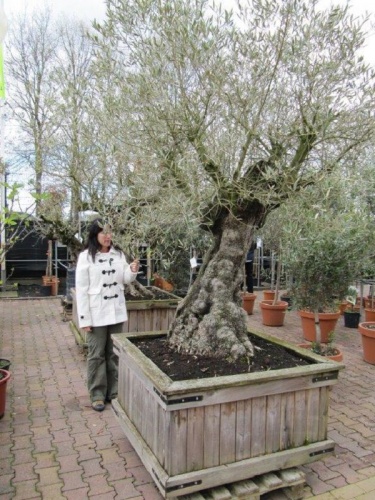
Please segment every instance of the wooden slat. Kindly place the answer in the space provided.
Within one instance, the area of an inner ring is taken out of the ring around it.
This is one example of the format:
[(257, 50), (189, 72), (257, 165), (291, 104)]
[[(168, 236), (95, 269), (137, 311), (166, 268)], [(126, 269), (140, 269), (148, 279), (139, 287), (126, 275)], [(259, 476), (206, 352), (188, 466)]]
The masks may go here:
[(280, 441), (281, 419), (281, 395), (274, 395), (267, 398), (266, 430), (266, 453), (270, 453), (280, 450)]
[(329, 389), (325, 388), (320, 388), (320, 413), (319, 426), (318, 439), (323, 440), (327, 438), (328, 421), (329, 403)]
[(252, 400), (245, 400), (237, 402), (236, 429), (236, 459), (237, 461), (248, 458), (250, 457), (251, 449), (251, 428), (252, 406)]
[(220, 461), (220, 442), (218, 438), (220, 427), (220, 405), (212, 405), (204, 408), (205, 411), (204, 416), (204, 445), (203, 443), (204, 456), (203, 467), (205, 468), (219, 465)]
[(168, 430), (167, 427), (169, 420), (164, 409), (154, 400), (154, 402), (156, 409), (156, 419), (154, 425), (154, 431), (153, 444), (151, 449), (153, 450), (158, 461), (163, 467), (165, 466), (166, 454), (166, 443)]
[(253, 400), (252, 407), (252, 415), (251, 438), (251, 456), (254, 457), (261, 455), (265, 453), (266, 445), (266, 440), (265, 436), (266, 430), (266, 397), (260, 397)]
[(294, 393), (289, 393), (281, 395), (281, 415), (280, 438), (280, 445), (279, 450), (287, 449), (293, 446), (294, 426), (294, 408), (295, 406)]
[(307, 442), (315, 442), (318, 440), (319, 430), (319, 421), (321, 417), (319, 410), (320, 389), (319, 388), (309, 391), (307, 395)]
[(294, 421), (295, 421), (294, 440), (293, 446), (299, 446), (303, 445), (306, 441), (307, 437), (307, 399), (306, 391), (296, 391), (295, 396)]
[(201, 408), (192, 408), (188, 410), (187, 432), (186, 463), (187, 471), (199, 470), (203, 468), (204, 454), (203, 449), (204, 439), (204, 408), (200, 407)]
[(165, 469), (171, 476), (182, 473), (180, 471), (186, 471), (188, 467), (186, 454), (188, 434), (188, 410), (179, 410), (172, 413), (167, 411), (169, 430), (168, 428), (169, 442), (169, 447), (165, 449), (166, 458), (165, 465)]
[(233, 403), (228, 403), (221, 405), (221, 412), (220, 435), (220, 464), (230, 463), (235, 461), (236, 447), (236, 411), (237, 405), (234, 401)]

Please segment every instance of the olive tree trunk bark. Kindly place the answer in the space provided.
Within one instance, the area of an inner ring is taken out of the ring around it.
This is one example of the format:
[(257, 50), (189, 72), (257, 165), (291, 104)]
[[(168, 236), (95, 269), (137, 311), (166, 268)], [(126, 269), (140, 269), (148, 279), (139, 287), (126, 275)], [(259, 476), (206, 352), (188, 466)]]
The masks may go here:
[(251, 358), (253, 354), (253, 347), (247, 336), (247, 316), (241, 305), (242, 301), (240, 293), (244, 276), (243, 269), (246, 253), (249, 249), (256, 220), (241, 220), (228, 213), (222, 220), (218, 228), (214, 232), (214, 243), (205, 257), (202, 267), (196, 280), (191, 287), (187, 295), (177, 308), (176, 316), (171, 326), (169, 334), (169, 342), (172, 347), (187, 353), (223, 357), (233, 361), (239, 358)]

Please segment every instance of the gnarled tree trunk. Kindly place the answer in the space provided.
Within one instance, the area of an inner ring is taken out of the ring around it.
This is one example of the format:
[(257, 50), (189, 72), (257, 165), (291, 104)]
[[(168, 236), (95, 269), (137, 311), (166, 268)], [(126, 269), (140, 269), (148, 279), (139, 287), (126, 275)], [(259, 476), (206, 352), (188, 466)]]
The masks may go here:
[(205, 257), (200, 273), (190, 289), (187, 295), (177, 308), (176, 316), (169, 333), (169, 339), (170, 345), (179, 350), (193, 354), (201, 354), (235, 360), (241, 357), (253, 357), (253, 347), (247, 336), (247, 316), (241, 305), (240, 291), (243, 280), (243, 269), (245, 257), (251, 243), (254, 226), (258, 225), (262, 217), (261, 212), (257, 213), (253, 212), (249, 214), (241, 214), (241, 220), (230, 213), (221, 218), (220, 224), (216, 224), (213, 229), (214, 243)]

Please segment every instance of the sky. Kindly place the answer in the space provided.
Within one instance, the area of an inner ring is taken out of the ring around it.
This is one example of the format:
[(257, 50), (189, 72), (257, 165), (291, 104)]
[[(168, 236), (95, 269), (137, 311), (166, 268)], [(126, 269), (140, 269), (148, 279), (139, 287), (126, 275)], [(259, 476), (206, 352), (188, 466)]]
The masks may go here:
[[(84, 20), (89, 21), (94, 19), (99, 20), (103, 20), (105, 16), (105, 0), (4, 0), (4, 9), (9, 18), (14, 14), (31, 11), (35, 8), (40, 8), (47, 4), (51, 6), (52, 10), (56, 12), (63, 12)], [(354, 15), (361, 15), (367, 12), (373, 14), (375, 23), (375, 0), (350, 0), (351, 9)], [(375, 66), (375, 34), (368, 41), (368, 45), (364, 52), (367, 59)], [(341, 5), (346, 4), (346, 0), (318, 0), (323, 7), (327, 7), (332, 3)], [(221, 0), (225, 6), (230, 6), (234, 0)]]

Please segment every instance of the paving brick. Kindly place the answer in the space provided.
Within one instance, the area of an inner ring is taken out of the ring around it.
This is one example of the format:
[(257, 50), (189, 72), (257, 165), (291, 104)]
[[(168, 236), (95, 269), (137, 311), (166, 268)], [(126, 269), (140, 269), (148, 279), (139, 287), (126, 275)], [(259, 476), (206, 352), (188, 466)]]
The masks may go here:
[(36, 469), (39, 476), (39, 479), (38, 486), (43, 486), (47, 485), (56, 484), (60, 482), (59, 475), (59, 468), (60, 467), (57, 466), (53, 467), (49, 467)]
[(360, 488), (366, 492), (375, 492), (375, 477), (373, 474), (373, 476), (365, 480), (361, 481), (358, 485)]
[(55, 451), (48, 451), (50, 452), (38, 453), (34, 453), (33, 456), (34, 460), (36, 460), (35, 470), (37, 470), (40, 468), (52, 467), (58, 465), (55, 455), (56, 455)]
[(78, 453), (70, 455), (57, 457), (57, 461), (60, 465), (60, 473), (63, 473), (75, 471), (81, 471), (83, 474), (83, 468), (79, 465), (78, 461), (79, 455)]
[(107, 479), (109, 483), (123, 479), (133, 478), (132, 474), (131, 473), (125, 466), (124, 460), (120, 462), (105, 464), (105, 468), (108, 474), (108, 478)]
[(116, 496), (115, 490), (107, 493), (100, 493), (99, 495), (93, 494), (94, 495), (89, 495), (89, 498), (93, 500), (110, 500), (115, 498)]
[(121, 455), (123, 456), (127, 467), (136, 467), (142, 464), (139, 457), (138, 456), (135, 451), (130, 451)]
[(48, 437), (49, 438), (35, 439), (33, 440), (35, 452), (38, 453), (52, 451), (55, 449), (52, 443), (52, 436)]
[(91, 438), (90, 433), (91, 432), (87, 431), (82, 433), (74, 434), (75, 446), (80, 447), (78, 446), (86, 445), (90, 445), (94, 447), (95, 443), (93, 439)]
[(97, 453), (101, 456), (101, 463), (104, 465), (113, 464), (111, 463), (119, 462), (123, 463), (124, 459), (120, 456), (118, 451), (117, 448), (113, 447), (109, 449), (97, 449)]
[(78, 464), (79, 463), (83, 462), (82, 461), (94, 459), (100, 459), (101, 455), (96, 450), (93, 446), (82, 446), (80, 447), (75, 447), (76, 450), (79, 454)]
[(22, 449), (33, 449), (33, 445), (31, 441), (31, 436), (22, 436), (17, 438), (15, 441), (13, 438), (12, 443), (13, 441), (12, 452), (13, 450)]
[[(15, 465), (14, 468), (14, 472), (15, 474), (13, 479), (12, 482), (13, 485), (18, 482), (20, 482), (37, 479), (37, 475), (34, 470), (34, 462), (27, 462), (29, 463), (24, 463), (19, 465)], [(31, 461), (31, 456), (30, 459)]]
[[(124, 480), (115, 481), (111, 483), (117, 494), (116, 500), (123, 500), (128, 499), (141, 500), (144, 498), (142, 494), (139, 490), (135, 488), (132, 479), (122, 479)], [(147, 497), (144, 497), (148, 500), (152, 500)]]
[(351, 500), (355, 499), (357, 495), (363, 494), (363, 490), (356, 485), (352, 484), (354, 485), (349, 485), (339, 489), (340, 490), (335, 490), (331, 492), (333, 497), (340, 500)]
[(364, 479), (363, 475), (360, 474), (355, 471), (347, 464), (343, 464), (341, 465), (332, 467), (332, 469), (340, 473), (346, 480), (349, 484), (355, 483)]
[(61, 483), (55, 484), (37, 486), (37, 490), (41, 493), (42, 499), (60, 499), (65, 497), (62, 494), (62, 481)]
[(146, 484), (138, 486), (137, 485), (137, 490), (141, 493), (143, 497), (142, 498), (149, 500), (162, 500), (163, 498), (156, 486), (152, 483), (153, 484), (149, 483), (150, 484)]
[(133, 467), (127, 468), (128, 472), (134, 477), (134, 482), (135, 486), (137, 486), (141, 484), (153, 483), (153, 480), (151, 476), (148, 472), (143, 465), (138, 467)]
[(78, 471), (75, 471), (71, 472), (60, 474), (60, 478), (62, 478), (64, 482), (64, 485), (62, 489), (63, 492), (82, 488), (86, 488), (88, 487), (88, 483), (82, 479), (82, 473)]
[(37, 480), (31, 481), (25, 481), (18, 483), (14, 484), (14, 500), (28, 500), (32, 499), (41, 498), (41, 494), (36, 490), (36, 486)]
[(13, 481), (14, 474), (7, 474), (5, 473), (0, 475), (0, 495), (4, 496), (8, 496), (12, 494), (15, 490), (15, 488), (12, 484), (12, 479)]
[(87, 487), (85, 488), (81, 488), (75, 489), (71, 491), (64, 491), (64, 497), (68, 500), (87, 500), (88, 496), (89, 488)]
[(84, 471), (83, 476), (85, 479), (88, 477), (96, 475), (102, 475), (106, 473), (105, 469), (102, 467), (101, 462), (101, 458), (97, 459), (88, 460), (80, 462), (80, 464), (82, 467)]
[(106, 474), (98, 474), (85, 478), (85, 480), (89, 485), (89, 497), (100, 494), (114, 493), (115, 492), (114, 488), (110, 485), (108, 483)]

